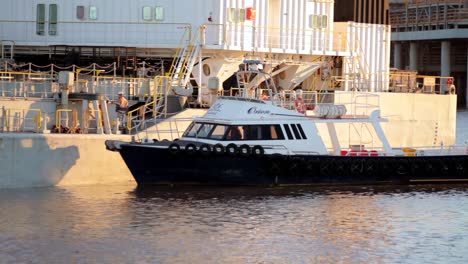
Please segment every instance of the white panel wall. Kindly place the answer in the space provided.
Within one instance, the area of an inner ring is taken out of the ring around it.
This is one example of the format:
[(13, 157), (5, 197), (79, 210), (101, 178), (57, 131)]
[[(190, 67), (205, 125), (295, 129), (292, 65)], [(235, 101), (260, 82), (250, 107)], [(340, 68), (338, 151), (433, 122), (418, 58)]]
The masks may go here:
[[(356, 58), (360, 60), (359, 70), (368, 74), (367, 77), (370, 86), (368, 91), (380, 91), (388, 89), (390, 60), (390, 26), (386, 25), (368, 24), (348, 22), (348, 40)], [(351, 74), (352, 69), (350, 69), (348, 64), (346, 71)]]
[[(189, 0), (142, 0), (136, 1), (124, 0), (2, 0), (2, 6), (0, 10), (0, 39), (13, 40), (19, 45), (61, 45), (111, 46), (158, 47), (177, 46), (185, 29), (184, 24), (191, 24), (195, 29), (204, 23), (208, 23), (208, 17), (212, 16), (213, 23), (219, 23), (220, 1), (212, 0), (195, 1)], [(36, 7), (38, 3), (46, 4), (46, 20), (48, 20), (49, 4), (58, 4), (58, 34), (54, 36), (49, 35), (47, 22), (45, 28), (46, 34), (42, 36), (36, 34)], [(144, 21), (142, 15), (142, 6), (149, 6), (153, 7), (160, 6), (164, 7), (165, 17), (164, 21)], [(89, 20), (88, 15), (90, 5), (97, 6), (98, 20)], [(78, 19), (76, 15), (76, 8), (80, 5), (85, 6), (85, 20)]]
[[(279, 53), (314, 54), (328, 54), (334, 50), (333, 41), (333, 1), (287, 0), (142, 0), (135, 1), (126, 0), (3, 0), (0, 12), (0, 38), (6, 40), (15, 40), (17, 45), (41, 45), (126, 46), (132, 47), (171, 48), (179, 46), (187, 25), (191, 25), (194, 33), (200, 25), (206, 24), (206, 44), (212, 48)], [(55, 37), (48, 34), (48, 25), (43, 36), (36, 35), (36, 6), (39, 2), (47, 5), (46, 19), (49, 4), (58, 3), (58, 33)], [(355, 31), (359, 34), (359, 39), (366, 40), (361, 43), (371, 58), (382, 58), (382, 49), (372, 44), (380, 42), (379, 35), (373, 35), (372, 30), (360, 30)], [(256, 20), (234, 23), (227, 20), (227, 8), (245, 8), (254, 7), (257, 12)], [(164, 6), (165, 20), (159, 23), (154, 20), (147, 22), (142, 19), (142, 10), (143, 6)], [(97, 6), (98, 19), (94, 21), (87, 19), (81, 20), (76, 17), (76, 8), (80, 4), (87, 8), (91, 5)], [(326, 28), (311, 28), (309, 20), (311, 15), (327, 16), (328, 24)], [(13, 23), (6, 20), (17, 20)], [(374, 30), (380, 30), (378, 25)]]

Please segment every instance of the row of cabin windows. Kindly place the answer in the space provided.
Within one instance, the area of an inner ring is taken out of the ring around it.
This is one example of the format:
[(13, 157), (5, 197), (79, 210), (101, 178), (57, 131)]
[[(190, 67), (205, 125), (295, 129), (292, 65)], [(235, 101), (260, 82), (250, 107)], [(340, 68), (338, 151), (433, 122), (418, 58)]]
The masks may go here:
[[(98, 20), (98, 12), (97, 7), (92, 5), (88, 7), (82, 5), (76, 6), (76, 18), (80, 20)], [(153, 11), (153, 7), (147, 6), (143, 6), (142, 19), (145, 21), (150, 21), (154, 19), (156, 21), (164, 21), (164, 8), (161, 6), (156, 6)], [(46, 4), (37, 4), (36, 23), (36, 35), (45, 35), (46, 29)], [(52, 36), (57, 35), (58, 15), (58, 4), (49, 4), (48, 21), (48, 34)], [(86, 7), (89, 10), (86, 13)]]
[[(189, 127), (184, 134), (183, 137), (206, 138), (216, 140), (225, 140), (229, 141), (240, 140), (284, 140), (285, 137), (280, 125), (244, 125), (234, 126), (206, 123), (197, 123), (193, 122)], [(301, 124), (284, 124), (283, 127), (286, 134), (287, 138), (291, 140), (296, 139), (307, 139)]]

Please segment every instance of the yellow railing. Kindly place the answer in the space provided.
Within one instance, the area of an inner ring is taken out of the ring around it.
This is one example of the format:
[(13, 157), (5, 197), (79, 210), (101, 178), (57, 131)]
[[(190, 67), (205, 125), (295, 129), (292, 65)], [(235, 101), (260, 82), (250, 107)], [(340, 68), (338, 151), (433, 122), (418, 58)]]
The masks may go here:
[(63, 133), (75, 133), (78, 127), (78, 112), (70, 109), (58, 109), (57, 111), (56, 109), (55, 129), (56, 130), (52, 132)]
[[(151, 109), (152, 117), (156, 117), (158, 113), (162, 116), (165, 117), (167, 114), (166, 108), (167, 104), (167, 97), (169, 86), (170, 88), (171, 78), (168, 76), (156, 76), (154, 79), (154, 88), (153, 95), (148, 97), (148, 102), (141, 106), (136, 109), (127, 112), (126, 121), (126, 126), (129, 132), (138, 127), (144, 128), (142, 126), (142, 122), (145, 122), (145, 118), (149, 111), (147, 110)], [(163, 109), (160, 107), (164, 107)]]
[(39, 132), (42, 126), (43, 119), (41, 109), (34, 109), (8, 108), (2, 110), (1, 114), (2, 118), (1, 117), (2, 122), (0, 131), (4, 132)]

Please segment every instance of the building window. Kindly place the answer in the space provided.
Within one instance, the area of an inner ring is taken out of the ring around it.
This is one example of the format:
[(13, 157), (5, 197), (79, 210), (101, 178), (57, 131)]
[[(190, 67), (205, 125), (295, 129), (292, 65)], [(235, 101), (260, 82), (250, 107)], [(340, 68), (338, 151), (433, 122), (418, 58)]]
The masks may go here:
[(309, 27), (315, 29), (324, 29), (328, 27), (328, 17), (325, 15), (310, 15), (309, 18)]
[(45, 4), (37, 4), (36, 24), (36, 34), (39, 35), (45, 35)]
[(228, 14), (227, 18), (228, 22), (236, 22), (237, 12), (236, 8), (228, 8)]
[(152, 7), (148, 6), (144, 6), (143, 9), (142, 17), (144, 21), (148, 21), (152, 20)]
[(227, 21), (230, 22), (237, 23), (241, 22), (245, 22), (247, 14), (247, 13), (246, 9), (242, 8), (241, 9), (233, 8), (228, 8), (227, 13)]
[(92, 20), (97, 20), (98, 16), (97, 7), (95, 6), (89, 6), (89, 19)]
[(240, 9), (239, 8), (239, 13), (237, 14), (239, 14), (237, 22), (245, 22), (246, 16), (246, 9), (242, 9), (244, 8)]
[(76, 11), (76, 15), (77, 19), (83, 20), (84, 18), (85, 20), (85, 7), (83, 6), (77, 6)]
[(322, 17), (322, 20), (321, 24), (322, 28), (327, 28), (328, 26), (328, 17), (325, 15), (320, 16)]
[(164, 19), (164, 8), (161, 6), (156, 6), (155, 9), (155, 20), (158, 21), (163, 21)]
[(58, 15), (57, 8), (58, 10), (57, 4), (50, 4), (49, 7), (49, 35), (55, 36), (56, 34), (57, 36), (57, 31)]

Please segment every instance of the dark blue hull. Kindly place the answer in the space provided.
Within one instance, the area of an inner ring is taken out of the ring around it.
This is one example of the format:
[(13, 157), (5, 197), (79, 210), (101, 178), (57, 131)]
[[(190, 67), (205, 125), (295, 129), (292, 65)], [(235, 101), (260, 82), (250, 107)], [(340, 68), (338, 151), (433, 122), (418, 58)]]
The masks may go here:
[(249, 155), (195, 151), (188, 152), (183, 150), (171, 151), (166, 148), (150, 148), (140, 144), (125, 144), (121, 146), (120, 153), (139, 185), (267, 185), (326, 184), (366, 184), (428, 182), (468, 181), (468, 155), (448, 156), (418, 156), (414, 157), (402, 156), (323, 156), (297, 155), (293, 156), (275, 155)]

